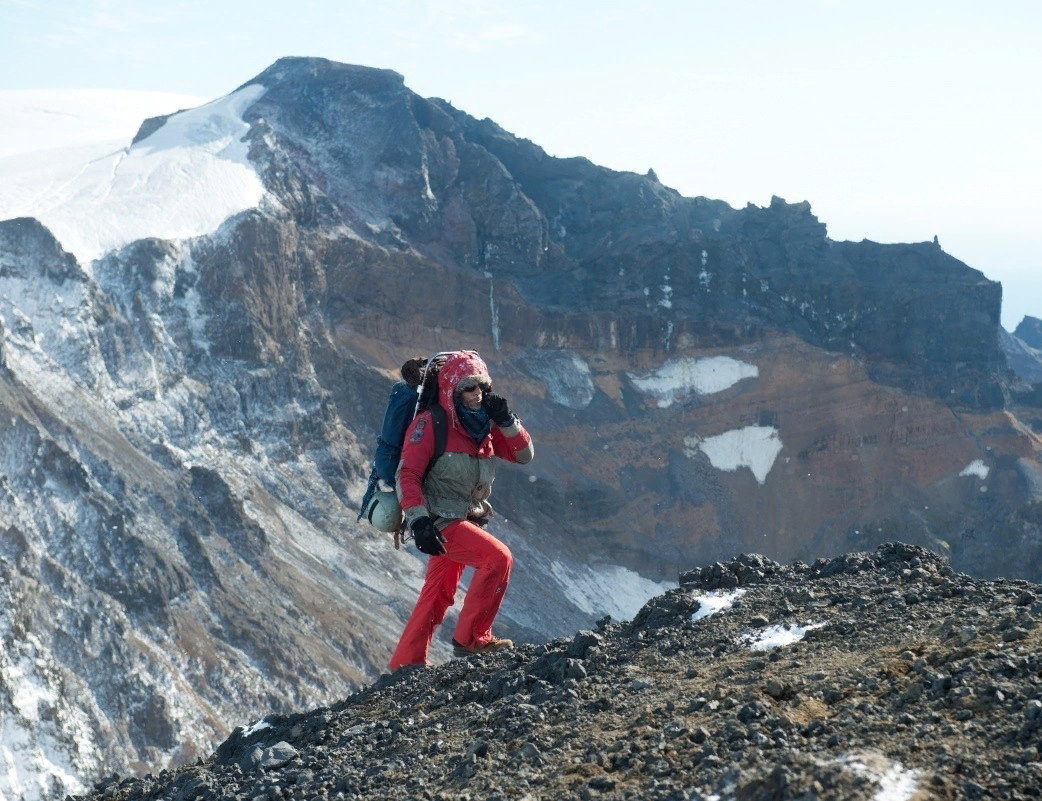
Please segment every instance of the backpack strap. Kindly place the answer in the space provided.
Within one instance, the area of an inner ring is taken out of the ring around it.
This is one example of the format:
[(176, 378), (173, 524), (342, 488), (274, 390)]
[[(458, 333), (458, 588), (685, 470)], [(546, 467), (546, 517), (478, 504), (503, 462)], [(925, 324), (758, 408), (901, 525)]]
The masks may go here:
[(434, 438), (434, 453), (427, 466), (424, 476), (424, 481), (435, 463), (445, 451), (447, 438), (447, 415), (444, 409), (438, 403), (433, 403), (428, 409), (431, 413)]

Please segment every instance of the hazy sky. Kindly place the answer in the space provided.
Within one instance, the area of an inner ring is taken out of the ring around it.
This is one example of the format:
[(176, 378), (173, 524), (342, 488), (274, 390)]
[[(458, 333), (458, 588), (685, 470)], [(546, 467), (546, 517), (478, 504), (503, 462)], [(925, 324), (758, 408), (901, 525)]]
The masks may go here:
[(727, 0), (672, 2), (453, 0), (279, 0), (144, 3), (138, 0), (0, 0), (0, 89), (77, 88), (138, 89), (217, 97), (231, 91), (283, 55), (307, 55), (398, 70), (418, 94), (443, 97), (474, 116), (488, 117), (558, 156), (582, 155), (617, 170), (656, 171), (661, 181), (684, 193), (723, 199), (735, 206), (766, 205), (775, 194), (791, 202), (808, 200), (834, 240), (923, 241), (938, 236), (943, 249), (1004, 285), (1003, 325), (1012, 330), (1024, 314), (1042, 317), (1042, 5), (1034, 1), (888, 0)]

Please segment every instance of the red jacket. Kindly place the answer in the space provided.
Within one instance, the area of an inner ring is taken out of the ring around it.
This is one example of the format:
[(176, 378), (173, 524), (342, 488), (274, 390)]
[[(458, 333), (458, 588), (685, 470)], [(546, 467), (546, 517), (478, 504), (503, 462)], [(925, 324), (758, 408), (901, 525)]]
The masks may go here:
[(465, 378), (475, 378), (487, 392), (492, 386), (485, 363), (475, 351), (460, 351), (449, 356), (439, 371), (439, 404), (446, 410), (447, 424), (445, 452), (427, 474), (427, 469), (434, 452), (434, 436), (430, 412), (420, 413), (407, 429), (396, 484), (401, 505), (409, 524), (422, 515), (436, 516), (446, 521), (486, 515), (492, 510), (488, 502), (495, 471), (496, 457), (522, 465), (532, 460), (534, 453), (531, 437), (515, 417), (511, 426), (503, 427), (492, 424), (490, 432), (480, 444), (464, 431), (459, 422), (455, 407), (456, 388)]

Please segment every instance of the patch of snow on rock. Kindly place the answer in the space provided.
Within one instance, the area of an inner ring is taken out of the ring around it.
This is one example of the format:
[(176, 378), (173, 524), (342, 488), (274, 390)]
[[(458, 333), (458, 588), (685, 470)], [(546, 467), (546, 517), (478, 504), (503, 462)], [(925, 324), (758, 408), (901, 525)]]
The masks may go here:
[(990, 471), (986, 464), (982, 460), (978, 459), (973, 461), (959, 473), (959, 477), (976, 476), (982, 480), (986, 479)]
[[(11, 648), (0, 653), (0, 709), (7, 708), (7, 713), (0, 715), (0, 799), (14, 798), (32, 801), (73, 793), (82, 793), (86, 788), (77, 777), (85, 771), (95, 771), (100, 767), (97, 755), (89, 745), (92, 738), (90, 723), (81, 711), (65, 701), (63, 683), (53, 662), (41, 643), (31, 634)], [(77, 748), (84, 743), (89, 743), (86, 749)]]
[(880, 754), (865, 754), (841, 758), (840, 762), (848, 767), (858, 775), (869, 779), (877, 784), (878, 788), (872, 799), (876, 801), (909, 801), (916, 796), (919, 783), (918, 771), (905, 769), (900, 762), (893, 762)]
[(271, 728), (271, 724), (267, 722), (266, 718), (263, 718), (247, 726), (242, 733), (242, 738), (247, 738), (260, 731), (266, 729)]
[(694, 394), (707, 395), (725, 390), (743, 379), (758, 376), (758, 370), (756, 366), (725, 356), (717, 356), (703, 359), (685, 358), (668, 361), (656, 370), (645, 376), (628, 375), (638, 391), (658, 397), (657, 405), (661, 408), (669, 407), (675, 401)]
[(561, 585), (565, 595), (576, 607), (593, 616), (608, 614), (615, 620), (631, 620), (649, 600), (677, 586), (677, 582), (654, 582), (629, 569), (619, 566), (601, 566), (597, 567), (569, 566), (556, 561), (550, 563), (550, 573)]
[(710, 616), (731, 607), (736, 599), (746, 593), (746, 589), (736, 589), (731, 591), (717, 590), (695, 596), (700, 605), (698, 610), (690, 617), (693, 622)]
[(743, 636), (743, 640), (748, 647), (753, 650), (770, 650), (800, 641), (810, 630), (822, 627), (825, 623), (815, 623), (804, 626), (787, 627), (781, 624), (766, 627), (754, 633)]
[(697, 436), (685, 437), (684, 442), (686, 455), (693, 458), (700, 449), (708, 456), (712, 465), (717, 469), (732, 472), (741, 467), (749, 467), (760, 486), (764, 484), (766, 478), (783, 446), (777, 429), (769, 426), (749, 426), (726, 432), (719, 435), (703, 439)]

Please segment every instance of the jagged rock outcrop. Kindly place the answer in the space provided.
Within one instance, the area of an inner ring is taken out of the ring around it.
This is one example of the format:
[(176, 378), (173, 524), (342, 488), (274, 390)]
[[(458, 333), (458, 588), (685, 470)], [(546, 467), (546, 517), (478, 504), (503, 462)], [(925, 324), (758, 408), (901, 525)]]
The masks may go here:
[(1004, 329), (1000, 329), (1000, 340), (1010, 368), (1021, 378), (1030, 383), (1042, 382), (1042, 352), (1030, 345), (1017, 335), (1008, 334)]
[(690, 801), (713, 798), (747, 801), (998, 798), (1036, 798), (1042, 777), (1042, 694), (1038, 686), (1042, 590), (1035, 583), (973, 580), (926, 550), (888, 542), (876, 550), (785, 566), (754, 553), (684, 573), (680, 587), (650, 601), (630, 623), (598, 622), (598, 628), (514, 651), (452, 662), (431, 670), (402, 670), (341, 701), (313, 710), (243, 722), (213, 754), (196, 765), (139, 779), (114, 776), (97, 784), (86, 798), (125, 801), (165, 798), (316, 798), (648, 799)]
[(1014, 335), (1031, 347), (1037, 350), (1042, 349), (1042, 320), (1029, 316), (1025, 316), (1014, 331)]

